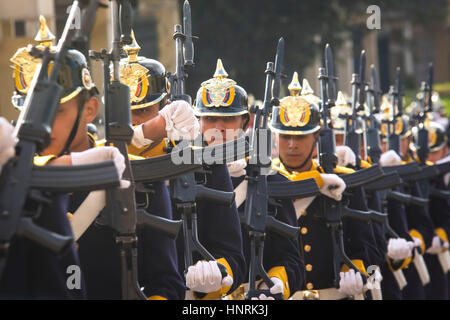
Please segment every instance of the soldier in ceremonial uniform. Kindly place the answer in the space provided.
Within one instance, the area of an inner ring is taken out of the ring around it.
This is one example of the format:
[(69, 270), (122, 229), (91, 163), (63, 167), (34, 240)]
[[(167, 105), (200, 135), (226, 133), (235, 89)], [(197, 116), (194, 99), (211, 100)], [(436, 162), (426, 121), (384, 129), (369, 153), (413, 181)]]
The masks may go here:
[[(411, 250), (414, 245), (414, 243), (407, 232), (406, 221), (406, 216), (403, 205), (389, 199), (387, 208), (389, 215), (389, 222), (392, 228), (402, 235), (400, 238), (387, 239), (385, 227), (377, 223), (372, 223), (372, 225), (378, 249), (372, 259), (372, 264), (379, 266), (380, 270), (376, 273), (379, 277), (381, 272), (382, 280), (381, 285), (382, 295), (384, 299), (402, 299), (400, 287), (395, 282), (393, 272), (402, 269), (407, 268), (411, 260)], [(331, 111), (331, 117), (336, 136), (336, 150), (339, 165), (355, 167), (356, 161), (356, 156), (351, 149), (343, 145), (344, 141), (345, 127), (345, 119), (338, 117), (341, 115), (347, 115), (351, 114), (352, 110), (344, 97), (343, 93), (339, 90), (335, 106)], [(383, 212), (383, 204), (380, 192), (370, 192), (366, 194), (367, 196), (367, 204), (370, 209), (379, 212)], [(361, 168), (367, 168), (372, 165), (361, 158)], [(380, 165), (384, 164), (384, 155), (381, 155)], [(372, 290), (372, 295), (377, 294)], [(362, 147), (361, 154), (365, 150)]]
[[(249, 121), (249, 115), (246, 91), (233, 80), (229, 79), (220, 59), (218, 59), (215, 73), (212, 79), (204, 82), (198, 91), (195, 107), (195, 114), (200, 117), (200, 124), (202, 132), (208, 142), (214, 143), (214, 139), (219, 139), (224, 142), (230, 141), (243, 135)], [(300, 285), (303, 281), (304, 265), (299, 254), (298, 241), (286, 238), (268, 230), (264, 244), (263, 265), (274, 285), (269, 291), (273, 294), (282, 293), (284, 299), (288, 299), (293, 293), (300, 289)], [(243, 183), (246, 173), (245, 168), (247, 164), (245, 158), (228, 164), (228, 168), (232, 179), (233, 187), (237, 196), (236, 203), (240, 213), (243, 214), (246, 190)], [(280, 221), (296, 226), (296, 218), (292, 200), (282, 200), (276, 210), (276, 218)], [(247, 265), (250, 265), (250, 240), (247, 229), (242, 226), (243, 248)], [(242, 299), (245, 290), (243, 286), (232, 294), (231, 298)], [(268, 176), (268, 181), (280, 181), (287, 180), (282, 175), (276, 174)], [(267, 289), (266, 283), (260, 283), (259, 288)], [(274, 299), (261, 294), (259, 299)], [(269, 211), (274, 211), (275, 207), (269, 206)], [(248, 273), (244, 279), (248, 282)]]
[[(79, 257), (74, 245), (62, 256), (58, 257), (27, 239), (18, 238), (11, 245), (9, 258), (0, 284), (2, 297), (41, 299), (82, 299), (86, 297), (86, 289), (82, 273), (79, 283), (81, 287), (69, 288), (67, 284), (68, 267), (80, 266)], [(95, 90), (88, 71), (83, 63), (84, 57), (79, 53), (69, 49), (57, 80), (63, 87), (61, 102), (51, 136), (51, 142), (47, 149), (43, 151), (41, 155), (35, 157), (35, 165), (47, 165), (70, 164), (64, 161), (60, 162), (56, 159), (58, 155), (62, 155), (66, 141), (70, 134), (74, 147), (78, 150), (84, 141), (80, 139), (74, 139), (76, 130), (71, 134), (67, 125), (61, 126), (60, 120), (72, 117), (75, 119), (77, 114), (77, 102), (83, 100), (87, 104), (86, 113), (92, 108), (92, 102), (88, 101), (90, 93)], [(49, 204), (44, 206), (43, 211), (35, 221), (37, 225), (59, 234), (73, 237), (72, 229), (67, 216), (68, 208), (68, 195), (62, 194), (49, 194)], [(26, 48), (20, 48), (11, 59), (14, 64), (15, 93), (12, 99), (13, 105), (20, 109), (23, 104), (39, 60), (31, 56)], [(44, 17), (40, 17), (41, 26), (35, 40), (39, 42), (38, 48), (51, 47), (54, 37), (46, 26)], [(106, 152), (99, 152), (96, 159), (89, 163), (101, 161)], [(121, 159), (123, 164), (123, 159), (117, 158), (118, 164)]]
[[(138, 267), (139, 283), (149, 300), (183, 299), (185, 290), (183, 280), (178, 272), (178, 263), (174, 241), (158, 231), (150, 230), (146, 227), (138, 227), (136, 230), (138, 238)], [(121, 286), (121, 265), (118, 246), (115, 241), (115, 232), (98, 220), (91, 225), (79, 240), (81, 260), (87, 283), (89, 299), (121, 299), (122, 295)], [(135, 91), (130, 93), (132, 110), (151, 106), (165, 97), (164, 92), (158, 92), (165, 89), (165, 72), (158, 69), (157, 61), (139, 57), (144, 61), (143, 66), (127, 59), (122, 59), (121, 78), (132, 89), (140, 85), (142, 90), (140, 99), (136, 100)], [(154, 191), (150, 193), (136, 193), (137, 204), (148, 212), (172, 220), (172, 212), (168, 190), (163, 181), (154, 183), (146, 186)], [(138, 155), (134, 146), (129, 145), (130, 159), (141, 159), (152, 156), (152, 150)], [(133, 68), (134, 63), (142, 71), (146, 66), (152, 71), (144, 75), (140, 74), (137, 78), (130, 77), (129, 69)], [(87, 195), (79, 194), (77, 198), (73, 197), (73, 206), (77, 207)], [(145, 64), (146, 60), (150, 61), (150, 66)], [(100, 141), (96, 145), (104, 144)], [(133, 118), (133, 123), (137, 120)]]
[[(199, 127), (198, 121), (194, 115), (191, 107), (186, 101), (177, 101), (169, 102), (167, 98), (167, 89), (164, 66), (159, 62), (155, 60), (137, 56), (139, 48), (135, 40), (132, 45), (126, 48), (128, 55), (128, 60), (123, 60), (121, 64), (122, 79), (130, 86), (132, 105), (132, 122), (135, 127), (133, 140), (128, 152), (138, 156), (150, 157), (164, 153), (164, 148), (169, 144), (168, 140), (179, 140), (183, 139), (192, 140), (197, 136)], [(217, 261), (199, 261), (193, 266), (189, 267), (186, 276), (186, 286), (194, 292), (193, 297), (197, 299), (218, 299), (225, 295), (230, 289), (239, 285), (245, 268), (242, 255), (240, 238), (235, 237), (237, 217), (235, 209), (216, 204), (206, 200), (197, 201), (198, 231), (200, 241), (213, 256), (217, 257)], [(230, 187), (226, 184), (228, 173), (223, 165), (211, 166), (211, 174), (208, 173), (206, 186), (218, 190), (229, 191)], [(177, 243), (179, 275), (184, 274), (183, 257), (184, 252), (182, 238), (179, 236)], [(228, 276), (222, 279), (217, 262), (223, 264), (227, 270)], [(208, 283), (207, 278), (218, 280), (218, 283)], [(179, 218), (175, 212), (174, 217)], [(209, 213), (214, 211), (215, 215)]]
[[(360, 271), (355, 273), (353, 269), (349, 270), (347, 266), (342, 266), (339, 289), (334, 287), (333, 257), (332, 238), (324, 220), (321, 217), (320, 201), (324, 195), (300, 202), (302, 208), (297, 215), (301, 233), (299, 237), (301, 254), (304, 260), (306, 272), (304, 282), (302, 286), (303, 291), (299, 292), (293, 297), (299, 299), (341, 299), (360, 296), (363, 292), (363, 283), (360, 272), (367, 275), (365, 267), (370, 263), (370, 250), (375, 250), (373, 232), (369, 225), (346, 218), (343, 219), (344, 242), (346, 253)], [(318, 173), (322, 172), (319, 164), (312, 159), (320, 131), (320, 115), (318, 107), (311, 95), (298, 96), (299, 91), (291, 91), (292, 96), (281, 99), (279, 107), (274, 107), (270, 124), (270, 129), (278, 135), (280, 159), (276, 165), (279, 172), (291, 180), (298, 175), (314, 176)], [(326, 185), (337, 185), (335, 189), (322, 188), (323, 192), (329, 197), (340, 200), (345, 184), (340, 178), (335, 175), (322, 174), (321, 176)], [(360, 209), (366, 208), (364, 191), (357, 188), (350, 199), (350, 207)], [(349, 173), (353, 170), (337, 166), (334, 173)], [(291, 87), (298, 87), (299, 84), (292, 83)]]
[[(424, 258), (428, 268), (430, 276), (430, 283), (425, 288), (425, 292), (426, 298), (434, 300), (439, 299), (446, 300), (449, 298), (448, 287), (448, 269), (440, 264), (439, 255), (448, 250), (448, 235), (450, 223), (450, 213), (449, 200), (430, 193), (429, 198), (429, 214), (433, 223), (434, 231), (431, 246), (427, 248)], [(448, 150), (447, 145), (447, 137), (445, 133), (445, 128), (439, 123), (432, 121), (427, 121), (425, 125), (428, 130), (429, 140), (428, 146), (430, 151), (427, 162), (431, 165), (447, 155)], [(418, 141), (418, 132), (417, 127), (412, 127), (412, 139), (411, 148), (414, 152), (419, 148)], [(448, 190), (444, 183), (442, 175), (431, 181), (431, 185), (442, 190)]]

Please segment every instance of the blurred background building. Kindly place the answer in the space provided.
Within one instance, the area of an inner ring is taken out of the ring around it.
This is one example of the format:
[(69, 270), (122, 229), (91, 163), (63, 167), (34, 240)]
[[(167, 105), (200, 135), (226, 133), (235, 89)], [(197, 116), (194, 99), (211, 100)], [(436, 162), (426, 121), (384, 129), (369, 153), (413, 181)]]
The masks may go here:
[[(318, 96), (317, 69), (323, 65), (322, 58), (325, 43), (330, 43), (335, 54), (336, 68), (339, 79), (338, 88), (349, 94), (351, 75), (358, 67), (360, 50), (365, 49), (367, 53), (367, 72), (371, 63), (377, 67), (380, 85), (385, 93), (393, 82), (396, 66), (402, 66), (406, 98), (410, 99), (419, 91), (421, 81), (425, 80), (428, 63), (432, 61), (435, 66), (434, 83), (450, 112), (450, 0), (386, 0), (382, 1), (362, 0), (331, 0), (327, 1), (309, 0), (191, 0), (193, 34), (200, 38), (195, 44), (195, 68), (187, 83), (188, 93), (194, 97), (200, 83), (213, 76), (217, 58), (221, 58), (230, 78), (235, 80), (257, 99), (262, 99), (264, 87), (264, 73), (266, 62), (273, 59), (278, 38), (282, 36), (286, 39), (285, 73), (287, 77), (283, 84), (287, 86), (294, 71), (298, 71), (301, 77), (307, 78)], [(12, 108), (10, 100), (13, 90), (12, 72), (10, 59), (17, 49), (31, 43), (39, 28), (39, 15), (44, 15), (52, 32), (59, 38), (67, 17), (70, 0), (16, 0), (0, 2), (0, 115), (13, 121), (19, 114)], [(181, 20), (183, 0), (133, 0), (134, 14), (134, 30), (142, 55), (160, 60), (168, 71), (174, 71), (175, 63), (173, 28)], [(99, 9), (91, 41), (91, 49), (109, 48), (111, 36), (109, 9)], [(368, 29), (367, 20), (372, 14), (365, 12), (369, 5), (378, 5), (380, 9), (380, 29)], [(102, 90), (102, 71), (100, 62), (92, 62), (92, 71), (95, 84)]]

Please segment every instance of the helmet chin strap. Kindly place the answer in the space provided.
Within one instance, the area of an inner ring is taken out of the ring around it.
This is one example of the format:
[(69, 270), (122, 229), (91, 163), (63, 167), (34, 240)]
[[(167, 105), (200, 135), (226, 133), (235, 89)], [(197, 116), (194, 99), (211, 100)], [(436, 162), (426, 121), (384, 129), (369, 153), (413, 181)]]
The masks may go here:
[(85, 102), (87, 101), (87, 97), (83, 96), (80, 100), (80, 105), (79, 103), (77, 117), (70, 133), (66, 143), (63, 149), (58, 156), (59, 157), (63, 156), (64, 155), (70, 154), (70, 147), (75, 137), (78, 130), (79, 125), (81, 116), (83, 111)]

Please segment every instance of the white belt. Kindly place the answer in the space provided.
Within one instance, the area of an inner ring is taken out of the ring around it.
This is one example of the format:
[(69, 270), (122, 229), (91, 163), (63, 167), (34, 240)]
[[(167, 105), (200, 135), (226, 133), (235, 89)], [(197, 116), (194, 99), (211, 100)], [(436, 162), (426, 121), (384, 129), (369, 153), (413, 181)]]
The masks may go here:
[(418, 254), (417, 250), (416, 249), (415, 256), (415, 257), (413, 261), (420, 278), (421, 281), (423, 285), (424, 286), (430, 282), (430, 276), (422, 255)]
[(72, 219), (70, 221), (75, 240), (76, 241), (80, 238), (96, 218), (100, 212), (105, 206), (105, 190), (99, 190), (90, 192), (86, 198), (73, 215)]
[(392, 272), (400, 290), (404, 290), (402, 289), (407, 285), (407, 281), (402, 270), (400, 269)]
[(245, 200), (247, 195), (247, 193), (248, 181), (244, 179), (238, 186), (234, 189), (235, 195), (236, 208), (239, 208)]
[(446, 250), (446, 251), (439, 253), (437, 256), (443, 270), (444, 274), (450, 271), (450, 254), (449, 250)]

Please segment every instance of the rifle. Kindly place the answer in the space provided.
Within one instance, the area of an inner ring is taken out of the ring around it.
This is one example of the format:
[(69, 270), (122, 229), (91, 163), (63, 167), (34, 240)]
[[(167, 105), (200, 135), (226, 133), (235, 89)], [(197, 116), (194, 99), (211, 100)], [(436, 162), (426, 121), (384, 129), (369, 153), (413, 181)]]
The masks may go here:
[(402, 90), (401, 71), (400, 67), (397, 67), (396, 72), (396, 82), (395, 86), (391, 86), (389, 92), (389, 96), (391, 97), (392, 105), (392, 120), (386, 119), (381, 122), (386, 123), (387, 127), (387, 131), (388, 149), (393, 150), (399, 155), (401, 155), (400, 144), (400, 134), (397, 132), (396, 127), (397, 121), (400, 120), (403, 113), (402, 106)]
[[(319, 67), (319, 76), (321, 91), (321, 100), (320, 104), (322, 117), (323, 127), (320, 133), (319, 142), (319, 162), (325, 173), (334, 173), (334, 169), (337, 163), (337, 158), (335, 154), (335, 137), (329, 121), (330, 108), (335, 105), (336, 93), (336, 89), (333, 57), (330, 45), (328, 43), (325, 47), (325, 68)], [(386, 215), (374, 212), (366, 212), (347, 208), (339, 202), (327, 197), (323, 197), (321, 204), (321, 214), (325, 221), (331, 233), (333, 250), (334, 286), (339, 288), (339, 275), (340, 269), (343, 264), (356, 271), (359, 271), (345, 253), (343, 237), (342, 222), (342, 217), (349, 217), (367, 221), (382, 221), (386, 222)], [(341, 176), (348, 188), (352, 188), (363, 185), (381, 178), (384, 174), (378, 166), (371, 166), (371, 167), (357, 171), (351, 174)], [(362, 274), (364, 282), (367, 278)], [(357, 105), (355, 99), (353, 106)], [(356, 96), (356, 92), (354, 92), (354, 97)]]
[[(250, 243), (249, 289), (246, 298), (259, 297), (260, 294), (271, 295), (270, 290), (256, 290), (256, 279), (259, 275), (269, 288), (274, 285), (263, 266), (264, 239), (267, 229), (277, 232), (284, 236), (293, 238), (298, 235), (299, 228), (293, 227), (285, 223), (280, 222), (273, 217), (268, 215), (268, 199), (271, 191), (273, 196), (277, 196), (277, 191), (282, 197), (286, 195), (286, 189), (283, 190), (283, 185), (275, 184), (269, 189), (267, 181), (267, 176), (261, 171), (265, 168), (270, 167), (271, 163), (270, 157), (271, 149), (267, 148), (264, 154), (257, 148), (265, 143), (268, 136), (267, 122), (273, 106), (278, 106), (279, 102), (278, 98), (281, 84), (282, 68), (284, 53), (284, 38), (279, 38), (275, 60), (275, 67), (273, 62), (268, 62), (265, 72), (266, 76), (265, 89), (263, 108), (255, 107), (249, 111), (256, 115), (251, 143), (251, 153), (247, 170), (247, 174), (245, 178), (248, 182), (244, 213), (241, 217), (241, 224), (243, 224), (249, 233)], [(282, 299), (282, 293), (274, 296), (276, 300)], [(317, 190), (311, 188), (312, 194), (316, 194)], [(281, 187), (281, 192), (276, 188)]]
[[(412, 204), (422, 206), (427, 205), (429, 200), (402, 193), (398, 191), (389, 190), (403, 185), (404, 181), (410, 177), (414, 179), (418, 178), (417, 174), (422, 173), (420, 167), (415, 163), (410, 163), (403, 165), (383, 167), (383, 172), (385, 173), (385, 177), (377, 181), (365, 185), (366, 191), (381, 191), (383, 198), (398, 200), (406, 205)], [(379, 93), (377, 80), (375, 66), (371, 64), (371, 82), (366, 86), (365, 90), (367, 93), (367, 99), (369, 110), (369, 116), (365, 118), (365, 123), (369, 123), (368, 129), (364, 130), (364, 134), (366, 157), (371, 159), (373, 163), (378, 163), (381, 153), (379, 132), (376, 126), (376, 120), (373, 113), (379, 112), (380, 107), (379, 102)], [(398, 68), (397, 73), (397, 87), (399, 92), (401, 92), (400, 70)], [(399, 101), (399, 110), (402, 110), (401, 98)], [(396, 141), (396, 138), (391, 138), (392, 141)], [(397, 145), (397, 143), (392, 143), (391, 145)], [(373, 108), (372, 105), (372, 97), (373, 99)], [(394, 129), (394, 135), (396, 134)]]
[[(137, 263), (137, 252), (138, 240), (136, 234), (136, 224), (150, 227), (164, 232), (173, 237), (177, 236), (180, 226), (180, 222), (174, 221), (151, 215), (144, 210), (136, 208), (135, 191), (135, 183), (130, 161), (128, 157), (127, 145), (131, 142), (133, 131), (131, 124), (131, 118), (129, 92), (129, 87), (120, 82), (120, 72), (119, 68), (122, 46), (132, 42), (131, 31), (131, 6), (129, 0), (113, 0), (110, 5), (112, 34), (112, 48), (109, 53), (105, 48), (100, 52), (90, 51), (90, 56), (97, 60), (102, 60), (103, 65), (105, 108), (105, 119), (106, 145), (113, 145), (118, 148), (125, 159), (126, 168), (122, 178), (131, 182), (129, 187), (106, 192), (106, 207), (101, 217), (103, 223), (112, 228), (116, 233), (116, 241), (119, 247), (121, 259), (122, 279), (122, 298), (127, 299), (146, 299), (138, 284)], [(113, 80), (111, 80), (109, 68), (111, 61), (113, 66)]]
[[(193, 265), (193, 253), (198, 252), (202, 258), (211, 261), (215, 260), (214, 256), (201, 244), (198, 238), (197, 223), (196, 200), (203, 199), (208, 199), (227, 206), (231, 206), (234, 201), (234, 192), (227, 192), (210, 189), (196, 182), (194, 173), (190, 170), (187, 174), (170, 180), (170, 190), (172, 201), (177, 211), (181, 216), (182, 220), (184, 243), (184, 256), (185, 274), (187, 273), (189, 266)], [(173, 39), (175, 40), (176, 58), (176, 70), (175, 74), (168, 74), (170, 86), (170, 101), (183, 100), (191, 104), (192, 98), (185, 93), (185, 81), (188, 76), (187, 72), (192, 70), (194, 66), (194, 49), (192, 39), (194, 38), (191, 33), (191, 12), (189, 2), (186, 0), (183, 7), (183, 29), (181, 25), (175, 25)], [(205, 160), (204, 155), (214, 153), (220, 153), (224, 145), (204, 148), (197, 152), (193, 151), (193, 155), (198, 160), (190, 163), (201, 164), (196, 168), (201, 169)], [(222, 264), (218, 263), (223, 279), (227, 274), (226, 267)], [(172, 152), (182, 149), (185, 141), (173, 148)], [(245, 151), (238, 156), (245, 157)], [(218, 163), (224, 163), (223, 159)], [(193, 166), (183, 164), (181, 166)], [(199, 296), (203, 293), (197, 293)]]
[(360, 153), (361, 147), (361, 137), (358, 126), (359, 121), (358, 112), (364, 111), (365, 97), (365, 66), (366, 62), (365, 49), (361, 53), (360, 57), (359, 74), (354, 73), (352, 76), (352, 111), (351, 115), (341, 115), (339, 116), (346, 119), (345, 132), (344, 137), (345, 145), (349, 147), (354, 153), (356, 157), (356, 167), (360, 169), (361, 161)]
[[(367, 100), (369, 111), (369, 116), (365, 120), (365, 128), (363, 138), (364, 138), (365, 154), (366, 160), (369, 160), (373, 163), (378, 163), (381, 153), (379, 132), (376, 124), (377, 121), (374, 114), (379, 112), (380, 104), (379, 105), (380, 100), (379, 97), (380, 93), (377, 82), (375, 66), (372, 63), (371, 68), (371, 81), (365, 88), (367, 95)], [(373, 103), (371, 102), (373, 97)]]
[(85, 56), (88, 64), (88, 68), (90, 69), (89, 49), (90, 45), (90, 36), (94, 26), (96, 19), (97, 11), (98, 7), (102, 6), (99, 0), (89, 0), (87, 1), (83, 1), (81, 11), (80, 28), (76, 32), (71, 42), (70, 47), (79, 51)]
[[(57, 76), (68, 50), (68, 43), (73, 35), (69, 30), (78, 7), (78, 1), (74, 1), (62, 35), (54, 52), (47, 47), (42, 51), (33, 46), (29, 54), (42, 59), (36, 70), (30, 89), (13, 134), (19, 141), (16, 147), (16, 155), (5, 166), (2, 172), (0, 187), (0, 211), (2, 215), (0, 226), (0, 245), (2, 253), (0, 264), (0, 275), (3, 272), (11, 239), (16, 236), (27, 238), (57, 254), (63, 254), (71, 245), (74, 238), (53, 233), (34, 224), (33, 218), (41, 213), (43, 206), (50, 201), (44, 192), (48, 191), (59, 192), (65, 192), (81, 190), (93, 190), (117, 187), (120, 183), (113, 161), (85, 166), (53, 167), (38, 168), (32, 164), (35, 154), (43, 151), (50, 143), (51, 129), (53, 125), (59, 105), (62, 86), (57, 83)], [(47, 74), (50, 63), (54, 64), (48, 79)], [(65, 186), (61, 186), (61, 181), (65, 181)]]

